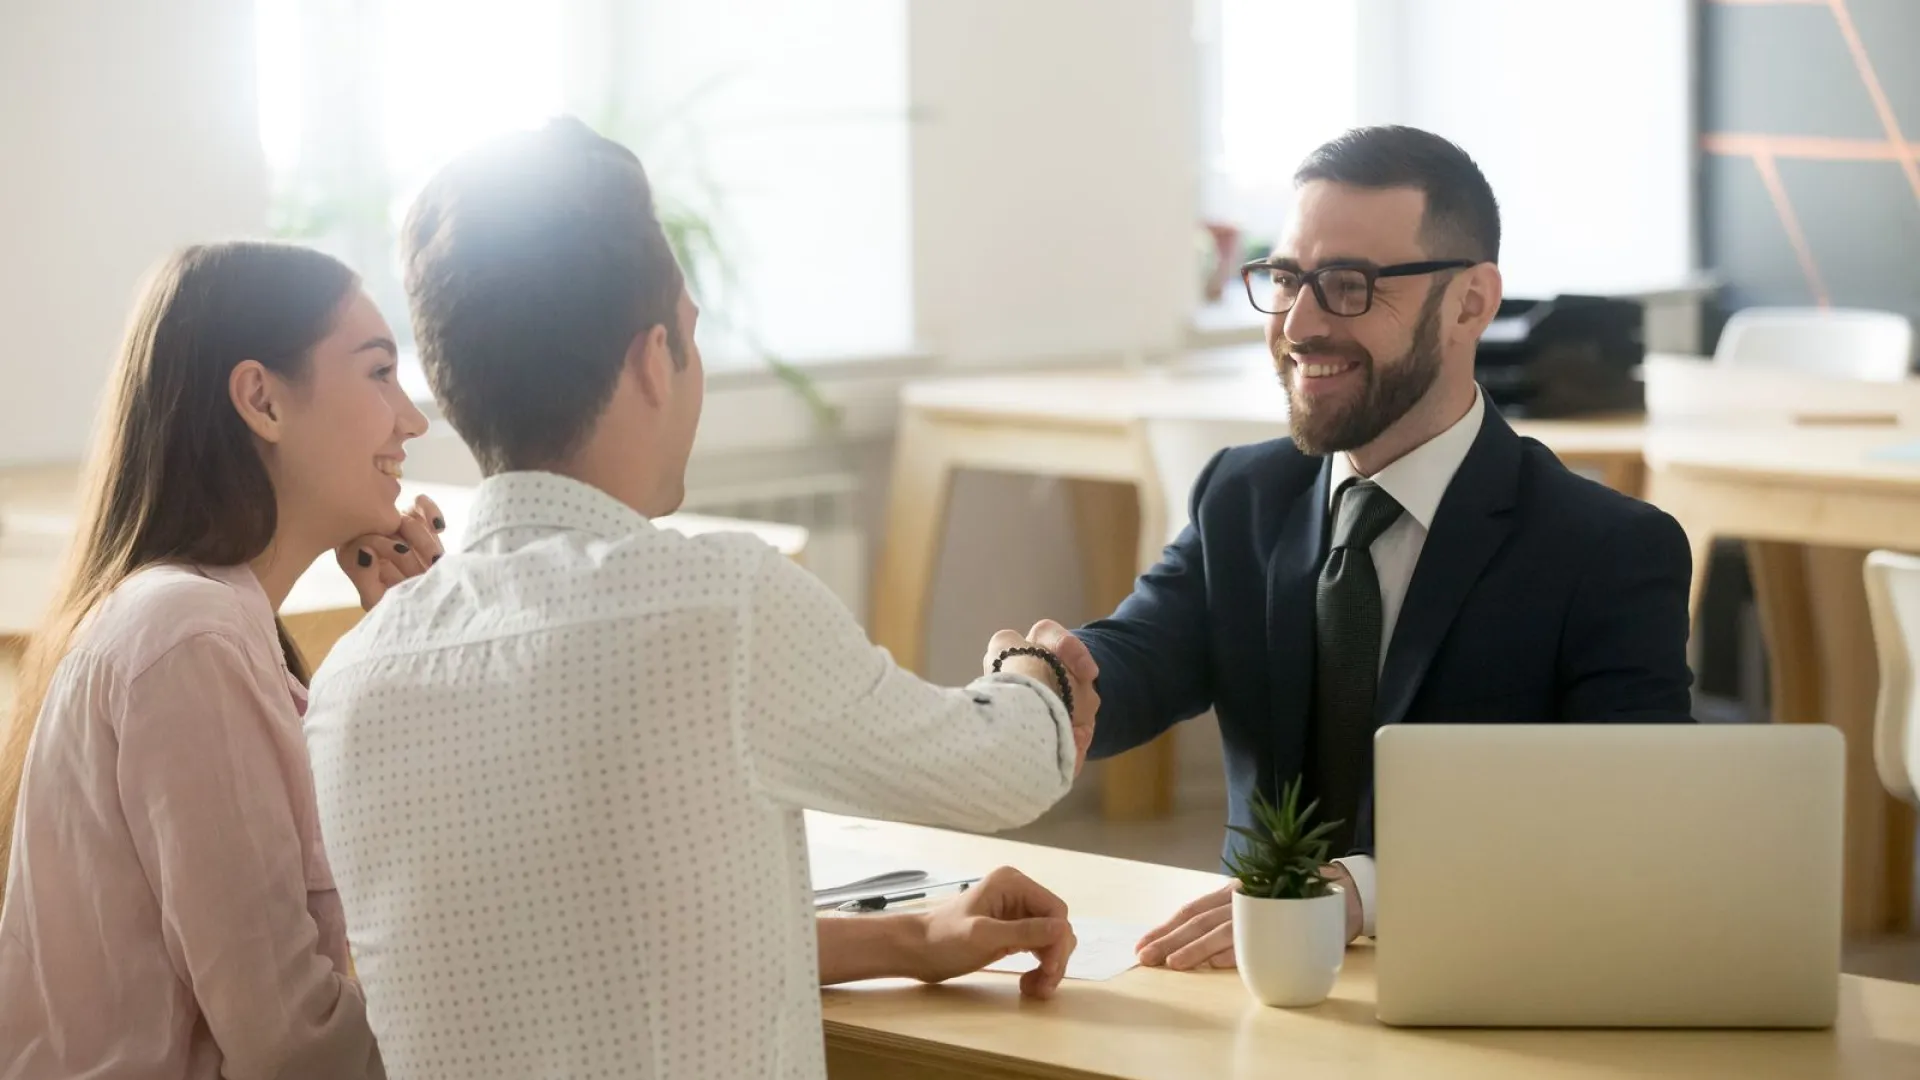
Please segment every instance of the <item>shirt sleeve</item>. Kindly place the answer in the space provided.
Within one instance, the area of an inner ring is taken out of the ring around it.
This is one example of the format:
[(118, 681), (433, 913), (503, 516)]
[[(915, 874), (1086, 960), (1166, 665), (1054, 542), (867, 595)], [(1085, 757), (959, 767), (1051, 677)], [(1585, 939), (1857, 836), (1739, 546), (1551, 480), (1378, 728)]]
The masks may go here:
[(224, 1059), (223, 1075), (234, 1080), (379, 1077), (383, 1074), (358, 985), (320, 952), (320, 930), (310, 912), (305, 862), (291, 799), (311, 786), (297, 781), (304, 766), (296, 731), (291, 742), (275, 729), (287, 708), (272, 700), (238, 643), (217, 634), (203, 633), (183, 642), (130, 682), (120, 748), (118, 785), (133, 840), (160, 907), (162, 934), (176, 969), (189, 986)]
[(1008, 828), (1029, 822), (1067, 793), (1073, 779), (1075, 756), (1070, 719), (1053, 689), (1019, 676), (988, 676), (964, 688), (938, 688), (896, 665), (886, 651), (870, 643), (852, 615), (816, 577), (770, 551), (750, 587), (741, 725), (745, 749), (757, 784), (767, 796), (790, 805), (831, 812), (983, 831)]
[(1362, 908), (1363, 922), (1362, 933), (1369, 938), (1376, 937), (1376, 917), (1375, 902), (1377, 882), (1374, 860), (1368, 855), (1352, 855), (1332, 860), (1345, 869), (1352, 880)]

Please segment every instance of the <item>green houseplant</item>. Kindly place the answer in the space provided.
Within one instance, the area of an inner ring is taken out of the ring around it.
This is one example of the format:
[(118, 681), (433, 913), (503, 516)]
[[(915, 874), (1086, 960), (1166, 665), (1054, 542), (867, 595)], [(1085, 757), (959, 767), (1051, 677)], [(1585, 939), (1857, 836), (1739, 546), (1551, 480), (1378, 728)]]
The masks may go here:
[(1251, 827), (1228, 826), (1243, 842), (1226, 862), (1239, 887), (1232, 899), (1237, 966), (1244, 984), (1256, 999), (1270, 1006), (1295, 1007), (1317, 1004), (1329, 995), (1343, 962), (1346, 942), (1346, 898), (1323, 872), (1329, 853), (1328, 836), (1341, 822), (1312, 823), (1318, 802), (1300, 808), (1301, 783), (1298, 778), (1286, 786), (1277, 805), (1257, 790), (1250, 801)]

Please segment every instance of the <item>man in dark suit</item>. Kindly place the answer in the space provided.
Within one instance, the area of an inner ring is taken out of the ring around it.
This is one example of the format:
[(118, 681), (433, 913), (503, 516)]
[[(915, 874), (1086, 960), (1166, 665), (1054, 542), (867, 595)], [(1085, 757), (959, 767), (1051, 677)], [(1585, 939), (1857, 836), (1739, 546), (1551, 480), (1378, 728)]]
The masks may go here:
[[(1392, 723), (1688, 722), (1689, 543), (1669, 515), (1568, 472), (1543, 445), (1519, 437), (1485, 400), (1474, 380), (1475, 345), (1501, 302), (1498, 205), (1480, 169), (1453, 143), (1414, 128), (1352, 130), (1315, 151), (1295, 175), (1300, 202), (1287, 238), (1246, 274), (1251, 302), (1269, 314), (1267, 338), (1289, 401), (1291, 439), (1223, 451), (1204, 469), (1191, 494), (1191, 523), (1112, 616), (1077, 631), (1099, 668), (1100, 709), (1092, 755), (1109, 756), (1144, 744), (1179, 722), (1213, 709), (1222, 731), (1233, 824), (1248, 824), (1248, 798), (1300, 778), (1327, 820), (1341, 819), (1331, 874), (1348, 887), (1350, 936), (1372, 931), (1372, 733)], [(1225, 889), (1191, 903), (1141, 942), (1142, 962), (1185, 968), (1233, 964), (1230, 895)]]

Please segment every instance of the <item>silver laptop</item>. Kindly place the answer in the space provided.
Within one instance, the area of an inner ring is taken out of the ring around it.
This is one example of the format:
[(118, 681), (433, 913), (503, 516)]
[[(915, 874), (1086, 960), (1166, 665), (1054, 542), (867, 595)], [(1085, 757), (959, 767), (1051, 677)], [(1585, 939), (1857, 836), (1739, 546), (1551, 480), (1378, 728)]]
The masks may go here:
[(1376, 735), (1377, 985), (1379, 1020), (1394, 1025), (1608, 1027), (1826, 1027), (1836, 1017), (1841, 940), (1844, 743), (1838, 730), (1825, 725), (1395, 725)]

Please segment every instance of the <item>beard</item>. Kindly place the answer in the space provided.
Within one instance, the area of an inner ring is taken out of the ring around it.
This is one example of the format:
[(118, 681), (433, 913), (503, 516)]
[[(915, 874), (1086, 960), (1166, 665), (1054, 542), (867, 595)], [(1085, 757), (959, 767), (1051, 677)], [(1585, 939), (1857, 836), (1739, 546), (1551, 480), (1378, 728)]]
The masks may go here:
[[(1377, 366), (1370, 351), (1356, 344), (1315, 341), (1288, 346), (1277, 359), (1282, 385), (1288, 401), (1291, 438), (1301, 452), (1316, 456), (1353, 450), (1370, 444), (1421, 401), (1437, 379), (1442, 364), (1439, 346), (1439, 302), (1444, 292), (1435, 287), (1425, 300), (1407, 351), (1397, 362)], [(1340, 402), (1318, 401), (1296, 392), (1293, 379), (1287, 376), (1289, 366), (1297, 363), (1290, 354), (1296, 346), (1304, 354), (1345, 359), (1357, 364), (1364, 378), (1357, 399)]]

